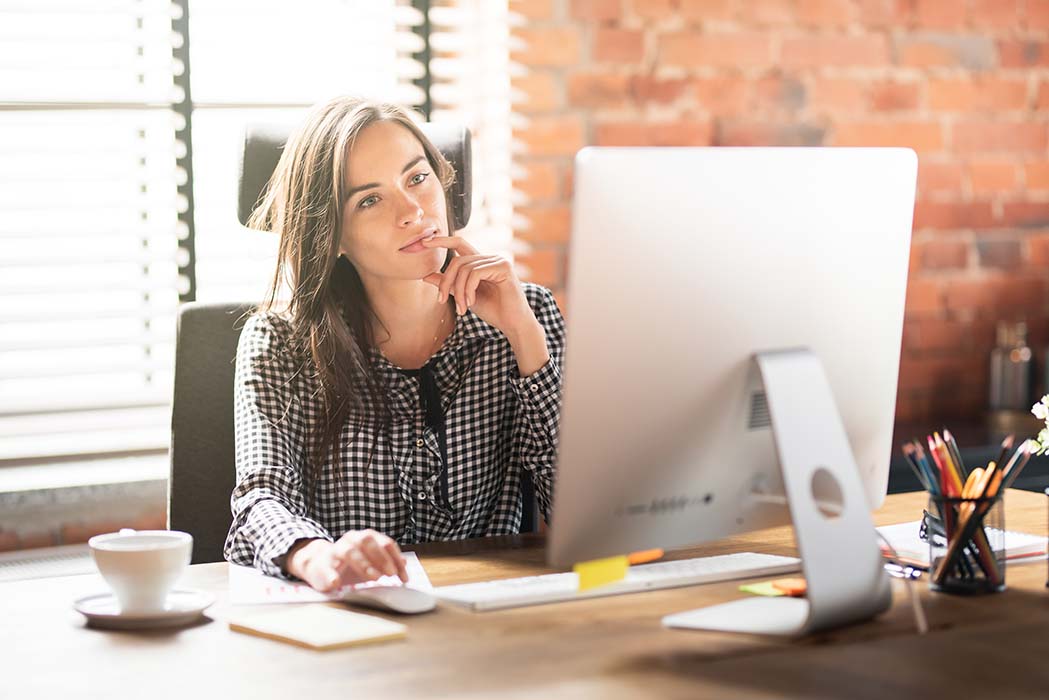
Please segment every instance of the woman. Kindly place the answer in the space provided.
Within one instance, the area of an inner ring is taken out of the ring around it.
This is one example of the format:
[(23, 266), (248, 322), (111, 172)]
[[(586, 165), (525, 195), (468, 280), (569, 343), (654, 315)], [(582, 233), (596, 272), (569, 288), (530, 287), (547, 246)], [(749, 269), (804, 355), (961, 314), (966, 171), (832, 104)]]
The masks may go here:
[[(277, 271), (267, 300), (243, 328), (237, 355), (235, 393), (237, 482), (231, 497), (233, 523), (225, 545), (226, 559), (278, 576), (300, 578), (321, 592), (391, 574), (407, 580), (400, 544), (518, 532), (521, 518), (520, 479), (532, 478), (544, 516), (551, 499), (562, 380), (565, 323), (550, 291), (518, 280), (508, 259), (480, 253), (452, 231), (448, 192), (455, 175), (448, 163), (401, 107), (341, 97), (315, 107), (289, 142), (250, 225), (280, 234)], [(282, 284), (291, 290), (288, 303), (277, 302)]]

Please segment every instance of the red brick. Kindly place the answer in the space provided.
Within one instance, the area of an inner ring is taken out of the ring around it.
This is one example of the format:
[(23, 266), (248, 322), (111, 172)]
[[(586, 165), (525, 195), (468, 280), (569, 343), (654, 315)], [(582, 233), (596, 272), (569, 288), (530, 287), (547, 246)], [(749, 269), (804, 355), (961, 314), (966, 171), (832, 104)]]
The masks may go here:
[(547, 20), (553, 18), (553, 0), (510, 0), (509, 7), (511, 11), (529, 19), (536, 20)]
[(1049, 44), (1043, 41), (1033, 40), (1003, 40), (998, 42), (999, 61), (1002, 68), (1020, 68), (1044, 66), (1049, 66)]
[(977, 194), (991, 194), (1015, 189), (1017, 165), (1012, 161), (980, 159), (971, 161), (968, 166), (968, 172), (973, 192)]
[(630, 93), (635, 101), (641, 103), (653, 102), (658, 103), (667, 103), (675, 101), (683, 95), (690, 84), (689, 80), (681, 78), (666, 79), (649, 76), (634, 76), (630, 81)]
[(997, 79), (975, 80), (967, 79), (933, 79), (927, 83), (928, 109), (939, 111), (977, 111), (1024, 110), (1027, 106), (1027, 81), (1022, 79)]
[(532, 70), (525, 74), (512, 77), (512, 88), (522, 94), (514, 102), (516, 111), (526, 113), (554, 111), (562, 106), (561, 88), (553, 72), (542, 70)]
[(1016, 152), (1028, 154), (1034, 152), (1044, 152), (1049, 144), (1049, 134), (1046, 124), (1031, 123), (973, 122), (960, 122), (953, 125), (953, 139), (955, 151), (963, 153), (996, 152)]
[(918, 175), (918, 189), (921, 193), (950, 191), (955, 192), (962, 190), (963, 169), (960, 164), (953, 162), (940, 163), (923, 160), (919, 162)]
[(804, 85), (799, 79), (788, 76), (771, 75), (752, 82), (752, 110), (759, 112), (772, 112), (795, 111), (804, 107), (806, 103), (806, 90)]
[(914, 23), (923, 28), (956, 29), (963, 27), (965, 22), (964, 8), (960, 7), (958, 0), (911, 0), (914, 4)]
[(917, 256), (920, 269), (934, 270), (951, 269), (960, 269), (968, 267), (969, 247), (968, 243), (962, 240), (938, 239), (932, 239), (915, 245), (912, 249), (912, 256)]
[(678, 12), (678, 0), (632, 0), (631, 5), (634, 14), (645, 19), (665, 19), (673, 16)]
[(583, 126), (578, 116), (565, 115), (563, 116), (533, 116), (526, 127), (514, 130), (514, 135), (526, 145), (530, 155), (574, 155), (584, 145)]
[(584, 107), (607, 107), (624, 105), (627, 101), (630, 82), (629, 76), (621, 74), (597, 73), (574, 73), (568, 77), (567, 86), (568, 99), (570, 104)]
[(1049, 83), (1043, 82), (1039, 84), (1036, 100), (1035, 108), (1038, 110), (1042, 110), (1049, 109)]
[(145, 511), (134, 518), (128, 527), (138, 530), (152, 530), (167, 529), (167, 517), (166, 508), (162, 507)]
[(736, 9), (733, 0), (680, 0), (680, 14), (684, 19), (692, 21), (728, 21), (736, 19)]
[(1002, 224), (1011, 227), (1044, 227), (1049, 226), (1049, 202), (1041, 201), (1017, 201), (1002, 203)]
[(642, 31), (603, 27), (599, 27), (594, 29), (593, 48), (593, 57), (595, 61), (617, 63), (638, 63), (644, 58), (644, 35)]
[(798, 0), (797, 9), (798, 19), (801, 24), (819, 27), (838, 27), (847, 25), (856, 18), (856, 8), (850, 0)]
[(564, 283), (561, 265), (561, 249), (553, 246), (545, 246), (535, 248), (527, 253), (515, 255), (515, 262), (528, 267), (528, 272), (522, 276), (522, 280), (539, 284), (546, 287), (556, 286)]
[(814, 109), (822, 109), (830, 112), (839, 113), (859, 112), (865, 110), (868, 105), (868, 89), (865, 83), (854, 80), (830, 78), (819, 78), (813, 81), (809, 94), (809, 104)]
[(943, 132), (940, 124), (932, 122), (844, 122), (837, 125), (834, 132), (833, 146), (896, 146), (909, 147), (919, 152), (941, 151), (944, 145)]
[(594, 145), (613, 146), (710, 146), (712, 139), (712, 126), (709, 121), (701, 120), (657, 123), (651, 122), (627, 122), (599, 123), (594, 126)]
[(881, 35), (858, 35), (846, 37), (841, 36), (783, 39), (781, 64), (787, 68), (822, 68), (826, 66), (882, 66), (889, 63), (889, 52), (885, 37)]
[(732, 77), (714, 77), (694, 80), (692, 87), (697, 105), (704, 110), (714, 114), (723, 115), (734, 115), (743, 112), (746, 107), (748, 91), (746, 82)]
[(780, 121), (768, 122), (758, 122), (747, 120), (721, 119), (718, 124), (716, 145), (723, 146), (816, 146), (823, 145), (826, 131), (823, 127), (797, 123), (784, 123)]
[(1049, 268), (1049, 232), (1031, 235), (1028, 239), (1029, 261), (1031, 265), (1043, 268)]
[(579, 59), (579, 32), (575, 27), (569, 26), (514, 28), (513, 35), (525, 42), (525, 48), (513, 52), (513, 59), (530, 66), (567, 66), (576, 64)]
[(940, 314), (944, 307), (944, 300), (942, 284), (936, 280), (920, 279), (912, 279), (908, 281), (906, 296), (905, 313), (906, 317), (920, 317)]
[(972, 24), (982, 30), (991, 29), (1005, 29), (1019, 26), (1019, 7), (1020, 3), (1016, 0), (971, 0), (972, 4), (971, 8)]
[(582, 20), (611, 20), (618, 19), (622, 13), (622, 0), (571, 0), (570, 11), (571, 18)]
[(991, 325), (988, 321), (972, 320), (965, 321), (928, 319), (923, 321), (911, 321), (905, 323), (905, 347), (909, 350), (923, 352), (949, 350), (970, 350), (978, 348), (988, 341)]
[(934, 34), (921, 33), (916, 35), (907, 35), (893, 36), (896, 46), (897, 60), (902, 66), (922, 68), (940, 66), (958, 66), (970, 70), (991, 70), (997, 66), (997, 59), (994, 42), (990, 37), (980, 35)]
[(919, 100), (919, 86), (915, 83), (881, 82), (870, 85), (870, 108), (876, 111), (904, 111), (917, 109)]
[(23, 533), (20, 537), (20, 549), (31, 549), (56, 546), (60, 544), (59, 539), (59, 532), (50, 530), (43, 530), (30, 533)]
[(742, 4), (743, 20), (749, 24), (760, 24), (781, 25), (794, 23), (795, 18), (792, 0), (748, 0)]
[(704, 34), (693, 31), (669, 32), (659, 39), (659, 49), (661, 65), (698, 66), (709, 66), (730, 68), (751, 67), (767, 67), (772, 61), (772, 40), (769, 35), (752, 33)]
[(17, 550), (21, 548), (21, 544), (20, 539), (17, 533), (8, 531), (0, 531), (0, 552)]
[(518, 207), (516, 211), (530, 222), (529, 227), (523, 230), (515, 231), (515, 235), (528, 242), (550, 244), (558, 243), (563, 244), (568, 241), (570, 229), (570, 211), (568, 206), (560, 205), (558, 206), (528, 207)]
[(557, 199), (561, 193), (561, 183), (559, 171), (555, 163), (531, 161), (522, 163), (521, 166), (526, 174), (522, 179), (514, 181), (513, 187), (522, 193), (532, 202)]
[(521, 129), (515, 129), (515, 136), (524, 142), (530, 155), (573, 155), (586, 144), (582, 121), (578, 116), (566, 115), (564, 116), (532, 117), (527, 126)]
[(896, 13), (897, 0), (857, 0), (856, 4), (859, 14), (860, 23), (868, 27), (884, 27), (898, 24)]
[(1025, 5), (1025, 20), (1023, 24), (1030, 30), (1041, 31), (1049, 30), (1049, 4), (1042, 0), (1026, 0)]
[(68, 523), (61, 526), (60, 533), (62, 544), (74, 544), (87, 542), (92, 537), (98, 534), (116, 532), (125, 527), (131, 527), (130, 518), (121, 520), (99, 520), (86, 522)]
[(940, 202), (925, 200), (916, 201), (913, 225), (915, 230), (927, 229), (953, 230), (962, 229), (987, 228), (995, 225), (990, 201), (964, 202)]
[(995, 236), (978, 238), (976, 242), (977, 259), (981, 267), (995, 269), (1014, 269), (1020, 266), (1022, 262), (1022, 253), (1020, 241), (1014, 237)]
[(1030, 190), (1049, 190), (1049, 161), (1028, 162), (1024, 167), (1026, 187)]
[(1005, 277), (991, 277), (983, 279), (966, 279), (948, 281), (946, 289), (946, 300), (948, 311), (974, 311), (992, 315), (1004, 313), (1016, 314), (1023, 311), (1040, 310), (1044, 307), (1047, 289), (1045, 279), (1010, 274)]

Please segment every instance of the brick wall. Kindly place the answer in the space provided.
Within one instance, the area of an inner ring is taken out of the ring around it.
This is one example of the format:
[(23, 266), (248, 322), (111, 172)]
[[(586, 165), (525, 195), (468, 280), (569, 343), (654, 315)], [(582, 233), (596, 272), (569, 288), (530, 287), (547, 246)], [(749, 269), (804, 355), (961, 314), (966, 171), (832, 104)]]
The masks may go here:
[(519, 257), (531, 270), (530, 278), (555, 289), (567, 310), (564, 287), (573, 155), (583, 145), (746, 145), (909, 146), (919, 153), (919, 182), (901, 365), (898, 419), (976, 416), (986, 404), (989, 354), (997, 318), (1027, 318), (1037, 347), (1049, 341), (1049, 0), (510, 0), (510, 8), (525, 19), (513, 32), (523, 45), (514, 57), (530, 71), (512, 83), (520, 98), (516, 108), (529, 119), (515, 134), (527, 149), (517, 188), (527, 195), (517, 236), (531, 244), (532, 252)]

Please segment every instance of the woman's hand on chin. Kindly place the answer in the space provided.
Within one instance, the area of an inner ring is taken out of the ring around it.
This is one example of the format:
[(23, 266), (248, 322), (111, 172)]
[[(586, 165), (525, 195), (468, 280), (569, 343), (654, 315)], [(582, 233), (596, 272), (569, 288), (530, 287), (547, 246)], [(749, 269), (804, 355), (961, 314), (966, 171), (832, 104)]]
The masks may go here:
[(436, 272), (428, 275), (422, 279), (438, 288), (438, 301), (443, 304), (449, 296), (454, 297), (459, 316), (465, 314), (467, 309), (471, 309), (483, 320), (501, 331), (508, 337), (518, 336), (537, 322), (510, 261), (503, 256), (481, 254), (464, 238), (457, 236), (439, 236), (423, 241), (423, 246), (435, 248), (450, 248), (456, 253), (444, 273)]

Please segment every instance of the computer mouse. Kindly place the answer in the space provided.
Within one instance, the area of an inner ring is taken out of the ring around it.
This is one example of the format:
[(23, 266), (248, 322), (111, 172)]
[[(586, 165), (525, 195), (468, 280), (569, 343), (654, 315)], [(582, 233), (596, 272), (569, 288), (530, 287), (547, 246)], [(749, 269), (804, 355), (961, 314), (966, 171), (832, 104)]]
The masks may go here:
[(374, 586), (356, 589), (342, 594), (340, 598), (344, 602), (386, 611), (390, 611), (405, 614), (415, 614), (427, 612), (434, 610), (436, 606), (436, 600), (434, 596), (426, 592), (404, 586)]

